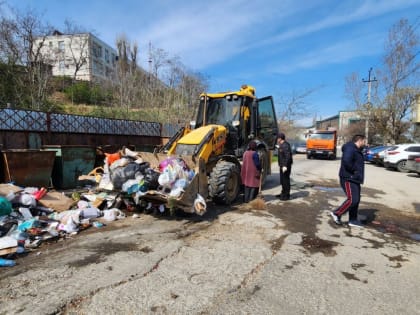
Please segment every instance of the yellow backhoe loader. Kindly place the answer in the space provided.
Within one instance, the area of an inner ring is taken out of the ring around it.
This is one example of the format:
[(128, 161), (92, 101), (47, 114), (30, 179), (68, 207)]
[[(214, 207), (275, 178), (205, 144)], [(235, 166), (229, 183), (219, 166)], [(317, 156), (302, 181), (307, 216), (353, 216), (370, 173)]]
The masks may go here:
[(255, 97), (255, 89), (248, 85), (243, 85), (239, 91), (217, 93), (211, 94), (204, 93), (200, 95), (199, 103), (196, 120), (191, 122), (188, 126), (181, 128), (168, 142), (153, 153), (141, 152), (139, 153), (143, 161), (149, 162), (151, 166), (157, 168), (161, 162), (170, 157), (181, 159), (194, 174), (180, 196), (172, 197), (160, 191), (148, 191), (139, 198), (144, 205), (152, 203), (163, 205), (167, 208), (173, 209), (177, 208), (190, 213), (196, 212), (202, 214), (204, 210), (195, 204), (197, 196), (213, 201), (218, 204), (231, 204), (239, 196), (241, 184), (240, 172), (242, 156), (251, 140), (256, 141), (263, 170), (263, 183), (271, 170), (271, 151), (276, 144), (278, 131), (277, 122), (273, 100), (271, 96), (260, 98)]

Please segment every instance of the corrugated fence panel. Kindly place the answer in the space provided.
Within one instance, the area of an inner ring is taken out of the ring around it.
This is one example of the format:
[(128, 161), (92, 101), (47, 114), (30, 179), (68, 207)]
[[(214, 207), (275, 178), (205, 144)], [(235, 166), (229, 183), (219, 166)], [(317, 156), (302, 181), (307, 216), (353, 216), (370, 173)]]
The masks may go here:
[(27, 131), (47, 131), (47, 113), (43, 112), (9, 109), (0, 109), (0, 129), (6, 130)]
[(184, 124), (175, 124), (163, 123), (162, 126), (161, 137), (171, 138), (179, 129), (185, 126)]
[[(117, 135), (130, 135), (166, 137), (173, 135), (179, 128), (175, 127), (166, 127), (165, 136), (161, 135), (161, 124), (156, 122), (133, 121), (127, 120), (113, 119), (54, 113), (50, 114), (43, 112), (8, 109), (0, 109), (0, 130), (29, 131), (36, 131), (68, 133), (110, 134)], [(171, 135), (170, 130), (175, 130)]]
[(86, 133), (95, 134), (131, 135), (160, 136), (160, 124), (155, 122), (131, 121), (127, 120), (111, 119), (63, 114), (51, 114), (51, 132), (58, 132)]

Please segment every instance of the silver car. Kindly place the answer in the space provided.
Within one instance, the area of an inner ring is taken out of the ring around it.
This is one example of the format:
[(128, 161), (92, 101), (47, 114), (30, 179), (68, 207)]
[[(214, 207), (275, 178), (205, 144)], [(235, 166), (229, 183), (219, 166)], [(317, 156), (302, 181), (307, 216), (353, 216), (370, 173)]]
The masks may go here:
[(405, 168), (410, 172), (417, 172), (420, 176), (420, 155), (409, 155), (406, 163)]

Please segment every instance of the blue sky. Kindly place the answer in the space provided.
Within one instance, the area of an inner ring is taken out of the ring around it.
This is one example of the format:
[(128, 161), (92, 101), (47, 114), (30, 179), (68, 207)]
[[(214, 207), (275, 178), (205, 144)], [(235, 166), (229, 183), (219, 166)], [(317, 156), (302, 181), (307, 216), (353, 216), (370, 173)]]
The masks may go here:
[(47, 0), (5, 0), (11, 6), (22, 9), (35, 8), (46, 21), (60, 29), (66, 18), (94, 32), (98, 37), (113, 46), (118, 35), (125, 33), (129, 39), (140, 44), (139, 60), (145, 65), (148, 58), (148, 45), (150, 41), (154, 47), (164, 49), (171, 56), (179, 56), (182, 63), (192, 70), (201, 72), (209, 77), (210, 85), (209, 92), (236, 90), (244, 83), (254, 85), (259, 97), (272, 95), (275, 101), (285, 98), (292, 93), (310, 89), (316, 89), (306, 100), (309, 114), (316, 114), (318, 119), (335, 115), (341, 110), (352, 109), (350, 102), (344, 95), (345, 77), (353, 72), (359, 73), (361, 78), (367, 78), (369, 67), (377, 68), (381, 66), (381, 59), (388, 32), (392, 25), (402, 18), (406, 18), (413, 24), (420, 19), (420, 0), (317, 0), (307, 1), (285, 0), (211, 0), (179, 0), (175, 1), (163, 0), (146, 1), (142, 0), (75, 0), (69, 1)]

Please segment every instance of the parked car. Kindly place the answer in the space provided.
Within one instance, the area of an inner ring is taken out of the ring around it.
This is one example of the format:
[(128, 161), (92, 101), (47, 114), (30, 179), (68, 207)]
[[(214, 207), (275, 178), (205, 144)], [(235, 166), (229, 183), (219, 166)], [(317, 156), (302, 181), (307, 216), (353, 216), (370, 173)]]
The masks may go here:
[(401, 172), (409, 172), (405, 167), (409, 155), (420, 155), (420, 143), (413, 144), (404, 144), (396, 145), (396, 149), (385, 151), (384, 158), (384, 166), (387, 168), (391, 168), (396, 169)]
[(420, 155), (416, 154), (414, 155), (409, 155), (407, 160), (405, 168), (410, 172), (417, 172), (420, 176)]
[(415, 159), (416, 163), (416, 171), (419, 176), (420, 174), (420, 158), (418, 157)]
[(368, 148), (364, 151), (364, 159), (365, 161), (373, 163), (373, 159), (375, 154), (378, 152), (382, 151), (382, 150), (386, 149), (387, 146), (380, 145), (382, 146), (376, 146)]
[[(292, 154), (302, 153), (306, 153), (306, 147), (306, 143), (298, 140), (291, 140), (290, 142), (289, 140), (290, 147), (291, 145)], [(304, 146), (305, 148), (305, 152), (302, 152), (302, 146)]]
[(300, 144), (296, 145), (295, 152), (298, 154), (306, 154), (306, 144), (304, 143), (302, 144)]
[(386, 146), (384, 149), (379, 151), (375, 153), (373, 157), (372, 162), (373, 163), (379, 166), (384, 166), (384, 159), (385, 151), (392, 150), (396, 149), (398, 147), (396, 146)]

